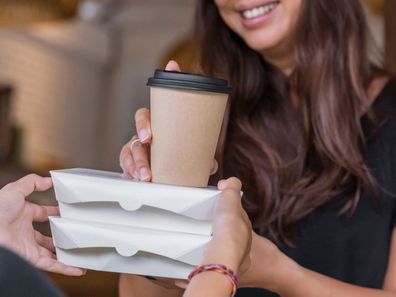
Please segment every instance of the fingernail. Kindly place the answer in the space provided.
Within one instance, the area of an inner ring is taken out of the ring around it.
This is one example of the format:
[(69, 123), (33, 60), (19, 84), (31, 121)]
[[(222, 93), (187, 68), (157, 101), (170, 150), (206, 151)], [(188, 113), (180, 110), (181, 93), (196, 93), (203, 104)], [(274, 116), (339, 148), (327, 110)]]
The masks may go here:
[(175, 62), (174, 60), (170, 60), (167, 64), (165, 68), (166, 70), (172, 63), (176, 63)]
[(149, 175), (148, 169), (144, 167), (142, 168), (141, 168), (139, 172), (140, 176), (140, 179), (144, 181), (145, 180), (149, 179), (150, 176)]
[(139, 134), (139, 137), (141, 141), (144, 141), (148, 139), (149, 138), (149, 134), (147, 130), (145, 129), (141, 129), (143, 130), (140, 130), (138, 134)]

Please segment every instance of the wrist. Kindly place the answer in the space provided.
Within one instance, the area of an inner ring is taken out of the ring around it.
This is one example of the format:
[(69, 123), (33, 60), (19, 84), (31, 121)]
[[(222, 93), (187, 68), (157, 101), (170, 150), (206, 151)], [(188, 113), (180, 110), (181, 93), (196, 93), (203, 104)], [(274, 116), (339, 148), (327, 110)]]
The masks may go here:
[(278, 268), (275, 272), (271, 282), (268, 287), (268, 289), (282, 296), (289, 296), (290, 293), (293, 292), (296, 285), (301, 284), (303, 277), (303, 268), (296, 262), (285, 255), (280, 259), (280, 261)]
[(224, 243), (231, 242), (229, 241), (220, 242), (213, 238), (211, 242), (210, 242), (208, 246), (201, 265), (205, 265), (215, 263), (225, 265), (232, 269), (233, 271), (238, 272), (240, 264), (240, 258), (234, 248)]
[(200, 292), (196, 296), (230, 296), (233, 292), (233, 287), (230, 281), (226, 275), (223, 275), (217, 272), (211, 271), (205, 271), (194, 276), (191, 280), (187, 288), (186, 294), (183, 296), (195, 296), (189, 293), (194, 292)]
[(280, 251), (277, 247), (266, 239), (257, 235), (253, 237), (253, 242), (250, 257), (256, 261), (252, 262), (248, 269), (240, 275), (240, 284), (244, 287), (257, 287), (264, 288), (273, 292), (277, 293), (282, 296), (287, 296), (286, 292), (299, 281), (301, 282), (302, 267), (300, 265)]

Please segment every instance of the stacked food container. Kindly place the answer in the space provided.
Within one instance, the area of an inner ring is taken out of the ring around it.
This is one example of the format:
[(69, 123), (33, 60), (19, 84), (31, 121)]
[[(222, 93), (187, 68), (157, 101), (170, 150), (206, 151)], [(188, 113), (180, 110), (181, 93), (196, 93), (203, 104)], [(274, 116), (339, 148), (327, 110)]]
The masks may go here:
[(193, 188), (140, 182), (125, 178), (122, 174), (88, 169), (65, 169), (51, 172), (54, 184), (56, 198), (59, 204), (61, 217), (50, 217), (51, 228), (58, 259), (65, 264), (88, 269), (183, 279), (201, 262), (205, 245), (211, 240), (211, 220), (213, 205), (221, 192), (214, 188)]

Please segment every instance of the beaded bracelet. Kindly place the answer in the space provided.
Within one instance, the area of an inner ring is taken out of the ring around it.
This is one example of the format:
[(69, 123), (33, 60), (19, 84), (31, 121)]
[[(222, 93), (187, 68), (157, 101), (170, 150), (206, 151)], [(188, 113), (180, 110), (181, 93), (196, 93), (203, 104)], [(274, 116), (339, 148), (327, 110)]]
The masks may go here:
[(229, 277), (230, 280), (232, 285), (232, 292), (231, 296), (234, 296), (236, 292), (237, 288), (237, 284), (238, 280), (237, 275), (232, 269), (224, 265), (220, 264), (209, 264), (207, 265), (202, 265), (198, 266), (190, 273), (188, 277), (188, 281), (190, 282), (193, 277), (203, 272), (211, 271), (218, 272)]

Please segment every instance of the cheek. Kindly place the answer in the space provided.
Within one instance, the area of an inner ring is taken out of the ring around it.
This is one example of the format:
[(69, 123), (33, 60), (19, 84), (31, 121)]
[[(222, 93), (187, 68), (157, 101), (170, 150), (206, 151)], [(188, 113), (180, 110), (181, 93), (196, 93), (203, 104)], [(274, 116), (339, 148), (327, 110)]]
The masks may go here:
[(220, 9), (224, 8), (229, 0), (215, 0), (215, 5), (216, 5), (218, 9)]
[[(230, 10), (227, 6), (219, 7), (218, 5), (218, 10), (221, 17), (225, 24), (232, 30), (238, 34), (238, 31), (240, 31), (241, 23), (240, 25), (239, 18), (239, 14), (235, 13), (231, 8)], [(225, 1), (220, 1), (223, 2), (227, 2)]]
[(291, 4), (289, 8), (288, 15), (289, 13), (289, 22), (292, 24), (289, 24), (293, 27), (295, 26), (302, 6), (302, 1), (300, 0), (294, 0)]

